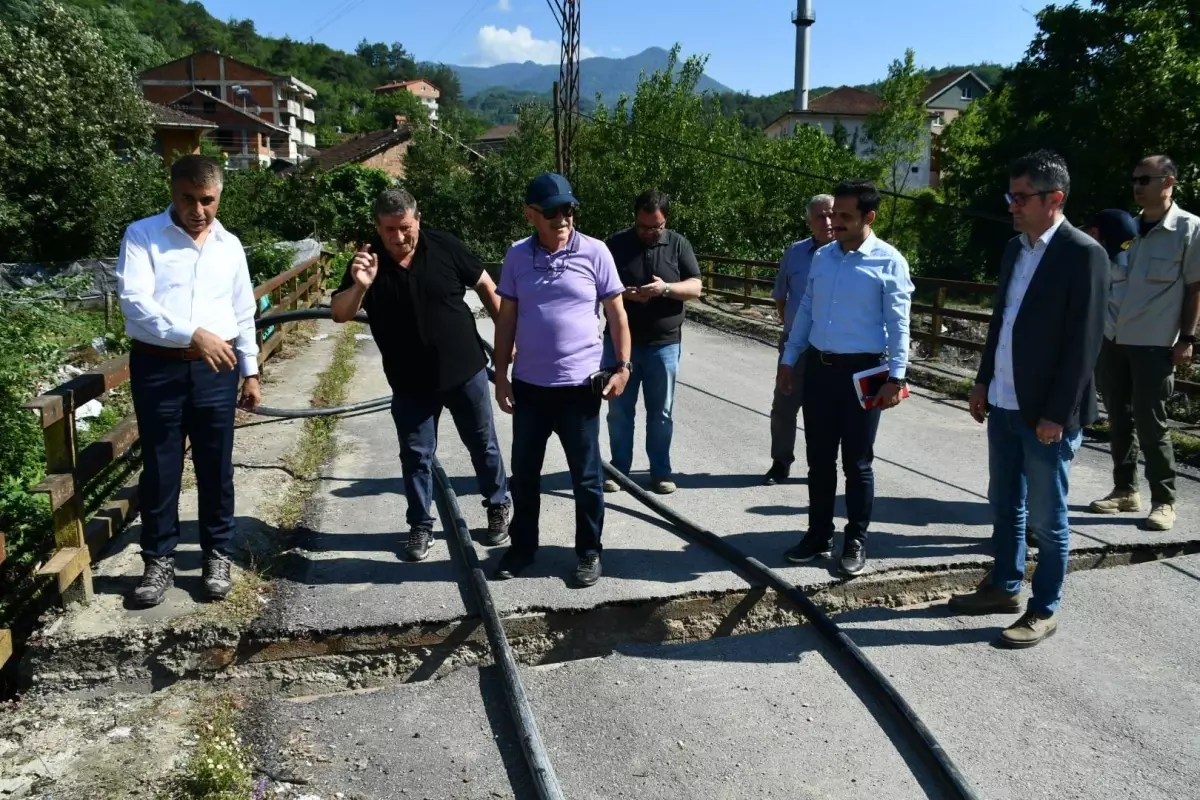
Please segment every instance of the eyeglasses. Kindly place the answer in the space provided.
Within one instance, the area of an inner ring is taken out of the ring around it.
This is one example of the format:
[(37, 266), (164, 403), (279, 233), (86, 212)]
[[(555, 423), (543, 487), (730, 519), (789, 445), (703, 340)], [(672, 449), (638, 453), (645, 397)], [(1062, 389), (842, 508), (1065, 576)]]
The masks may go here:
[(572, 218), (578, 210), (578, 206), (571, 204), (567, 204), (553, 208), (548, 211), (538, 206), (533, 207), (541, 214), (544, 219), (549, 220), (555, 219), (561, 216), (567, 218)]
[(658, 225), (650, 226), (640, 224), (636, 224), (635, 227), (637, 231), (645, 233), (660, 233), (666, 229), (666, 222)]
[(1030, 199), (1037, 196), (1044, 196), (1059, 190), (1045, 190), (1032, 193), (1005, 193), (1006, 202), (1010, 205), (1015, 205), (1019, 207), (1025, 207)]
[(1144, 187), (1149, 185), (1152, 180), (1163, 179), (1172, 176), (1164, 175), (1141, 175), (1132, 177), (1132, 184)]

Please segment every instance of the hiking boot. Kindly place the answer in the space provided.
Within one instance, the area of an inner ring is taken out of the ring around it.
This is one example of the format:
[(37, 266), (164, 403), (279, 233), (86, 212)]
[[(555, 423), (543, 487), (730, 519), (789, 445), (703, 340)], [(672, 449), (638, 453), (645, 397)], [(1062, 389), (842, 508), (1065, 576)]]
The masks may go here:
[(1028, 609), (1018, 621), (1004, 630), (999, 637), (998, 643), (1008, 648), (1019, 649), (1033, 647), (1056, 632), (1057, 628), (1057, 621), (1054, 615), (1042, 615)]
[(210, 600), (222, 600), (226, 598), (232, 589), (231, 569), (231, 561), (227, 556), (219, 552), (213, 551), (205, 554), (203, 569), (203, 584)]
[(174, 584), (174, 557), (168, 556), (155, 559), (146, 559), (144, 573), (141, 581), (132, 594), (132, 598), (137, 605), (144, 607), (152, 607), (161, 603), (166, 593)]
[(514, 578), (535, 561), (532, 554), (523, 552), (510, 547), (501, 558), (493, 578), (499, 580), (506, 580)]
[(1105, 497), (1092, 502), (1089, 506), (1089, 512), (1099, 514), (1115, 514), (1125, 512), (1137, 512), (1141, 510), (1140, 494), (1135, 490), (1131, 492), (1120, 490), (1114, 490)]
[(865, 544), (862, 540), (848, 539), (845, 543), (839, 565), (841, 573), (851, 577), (860, 574), (865, 568), (866, 561)]
[(649, 487), (652, 492), (661, 495), (666, 495), (675, 492), (677, 488), (676, 484), (669, 478), (652, 478)]
[(595, 552), (587, 552), (580, 559), (574, 574), (574, 578), (577, 585), (587, 587), (594, 585), (601, 578), (601, 565), (600, 554)]
[(952, 596), (947, 605), (954, 611), (965, 614), (977, 614), (1010, 613), (1020, 611), (1021, 607), (1019, 593), (1008, 593), (990, 581), (990, 576), (985, 576), (984, 581), (972, 593)]
[(609, 478), (604, 480), (603, 487), (603, 491), (606, 493), (617, 493), (622, 491), (622, 487), (613, 479)]
[(785, 552), (785, 559), (792, 563), (807, 563), (817, 558), (827, 558), (832, 556), (832, 547), (833, 541), (832, 536), (823, 536), (809, 532), (803, 538), (799, 545)]
[(489, 547), (493, 547), (505, 544), (509, 539), (508, 527), (509, 521), (509, 506), (505, 505), (489, 506), (487, 510), (488, 522), (488, 529), (484, 544)]
[(1145, 529), (1156, 531), (1166, 531), (1171, 530), (1176, 520), (1175, 506), (1172, 504), (1155, 504), (1146, 521)]
[(410, 530), (405, 548), (405, 556), (407, 561), (416, 562), (424, 560), (427, 556), (431, 542), (432, 534), (431, 528), (423, 526), (414, 526)]
[(790, 466), (775, 461), (764, 477), (763, 485), (770, 486), (785, 482), (790, 476)]

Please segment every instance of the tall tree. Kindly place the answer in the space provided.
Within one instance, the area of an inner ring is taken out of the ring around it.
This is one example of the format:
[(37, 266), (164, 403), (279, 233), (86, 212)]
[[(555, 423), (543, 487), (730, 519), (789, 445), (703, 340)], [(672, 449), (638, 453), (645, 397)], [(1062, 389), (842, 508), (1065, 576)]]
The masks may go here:
[[(1193, 0), (1095, 0), (1089, 5), (1049, 6), (1038, 14), (1038, 32), (1024, 59), (1005, 75), (1003, 89), (981, 100), (945, 130), (945, 186), (948, 193), (974, 209), (1002, 214), (1007, 165), (1024, 153), (1044, 146), (1061, 152), (1068, 164), (1073, 182), (1066, 213), (1073, 219), (1107, 207), (1131, 208), (1132, 199), (1127, 180), (1134, 163), (1147, 153), (1167, 152), (1183, 167), (1181, 202), (1186, 205), (1196, 200), (1190, 192), (1200, 165), (1200, 9)], [(967, 258), (985, 261), (994, 271), (1002, 243), (1011, 232), (998, 225), (975, 225)]]
[(133, 182), (151, 137), (149, 109), (128, 68), (107, 48), (99, 33), (77, 12), (50, 1), (40, 2), (38, 12), (29, 24), (0, 24), (0, 165), (0, 260), (55, 260), (113, 253), (123, 224), (129, 221), (130, 204), (146, 196)]
[[(922, 158), (929, 146), (930, 132), (926, 109), (920, 102), (928, 84), (927, 78), (916, 68), (914, 50), (906, 49), (903, 61), (896, 60), (889, 66), (888, 75), (880, 87), (881, 108), (867, 117), (863, 131), (872, 143), (872, 158), (876, 161), (889, 189), (903, 194), (909, 184), (913, 168)], [(890, 219), (894, 220), (898, 198), (892, 197)]]

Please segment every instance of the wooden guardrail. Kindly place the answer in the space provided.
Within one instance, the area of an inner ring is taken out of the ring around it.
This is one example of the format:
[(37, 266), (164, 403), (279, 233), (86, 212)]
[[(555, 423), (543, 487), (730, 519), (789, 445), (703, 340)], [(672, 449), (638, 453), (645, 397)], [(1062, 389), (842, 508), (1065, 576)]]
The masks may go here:
[[(49, 559), (35, 570), (39, 578), (54, 581), (62, 602), (90, 600), (92, 593), (91, 563), (103, 547), (137, 511), (136, 487), (122, 488), (89, 518), (85, 508), (85, 497), (99, 489), (98, 480), (114, 465), (128, 458), (139, 442), (136, 416), (129, 414), (97, 441), (79, 450), (76, 439), (76, 409), (123, 384), (129, 377), (128, 356), (121, 356), (104, 363), (31, 400), (26, 406), (40, 415), (46, 458), (46, 477), (32, 491), (48, 495), (52, 512), (55, 550)], [(324, 255), (308, 260), (254, 288), (256, 303), (269, 296), (272, 311), (311, 307), (322, 295), (327, 266)], [(282, 325), (265, 339), (261, 330), (257, 335), (260, 365), (277, 352), (283, 340), (286, 325)], [(12, 643), (10, 631), (0, 628), (0, 667), (11, 656)], [(4, 561), (4, 537), (0, 532), (0, 562)], [(33, 594), (41, 587), (35, 583)]]
[[(997, 289), (996, 284), (914, 277), (913, 282), (916, 288), (923, 293), (932, 292), (932, 303), (914, 303), (911, 307), (911, 315), (929, 316), (930, 321), (929, 330), (911, 330), (913, 340), (929, 342), (932, 358), (940, 358), (944, 346), (981, 353), (986, 345), (982, 342), (946, 335), (942, 332), (944, 319), (953, 319), (982, 323), (990, 322), (991, 312), (955, 308), (947, 304), (948, 295), (969, 296), (978, 299), (992, 299)], [(698, 255), (706, 293), (742, 303), (743, 309), (749, 309), (753, 306), (775, 306), (769, 295), (779, 268), (778, 262), (735, 258), (711, 255)], [(1187, 380), (1177, 379), (1174, 384), (1177, 391), (1189, 397), (1200, 397), (1200, 383)], [(717, 287), (718, 280), (724, 287), (740, 284), (740, 292)], [(720, 266), (740, 268), (735, 272), (718, 272)], [(767, 296), (753, 292), (756, 287), (768, 290)], [(770, 279), (759, 277), (760, 271), (772, 274)]]

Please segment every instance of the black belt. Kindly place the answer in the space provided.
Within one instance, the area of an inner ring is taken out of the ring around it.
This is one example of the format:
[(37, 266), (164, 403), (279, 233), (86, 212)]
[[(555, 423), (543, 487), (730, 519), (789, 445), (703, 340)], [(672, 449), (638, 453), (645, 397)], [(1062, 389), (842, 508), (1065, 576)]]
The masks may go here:
[(883, 362), (883, 354), (859, 353), (833, 353), (812, 348), (812, 357), (824, 366), (845, 365), (863, 365), (872, 366)]

